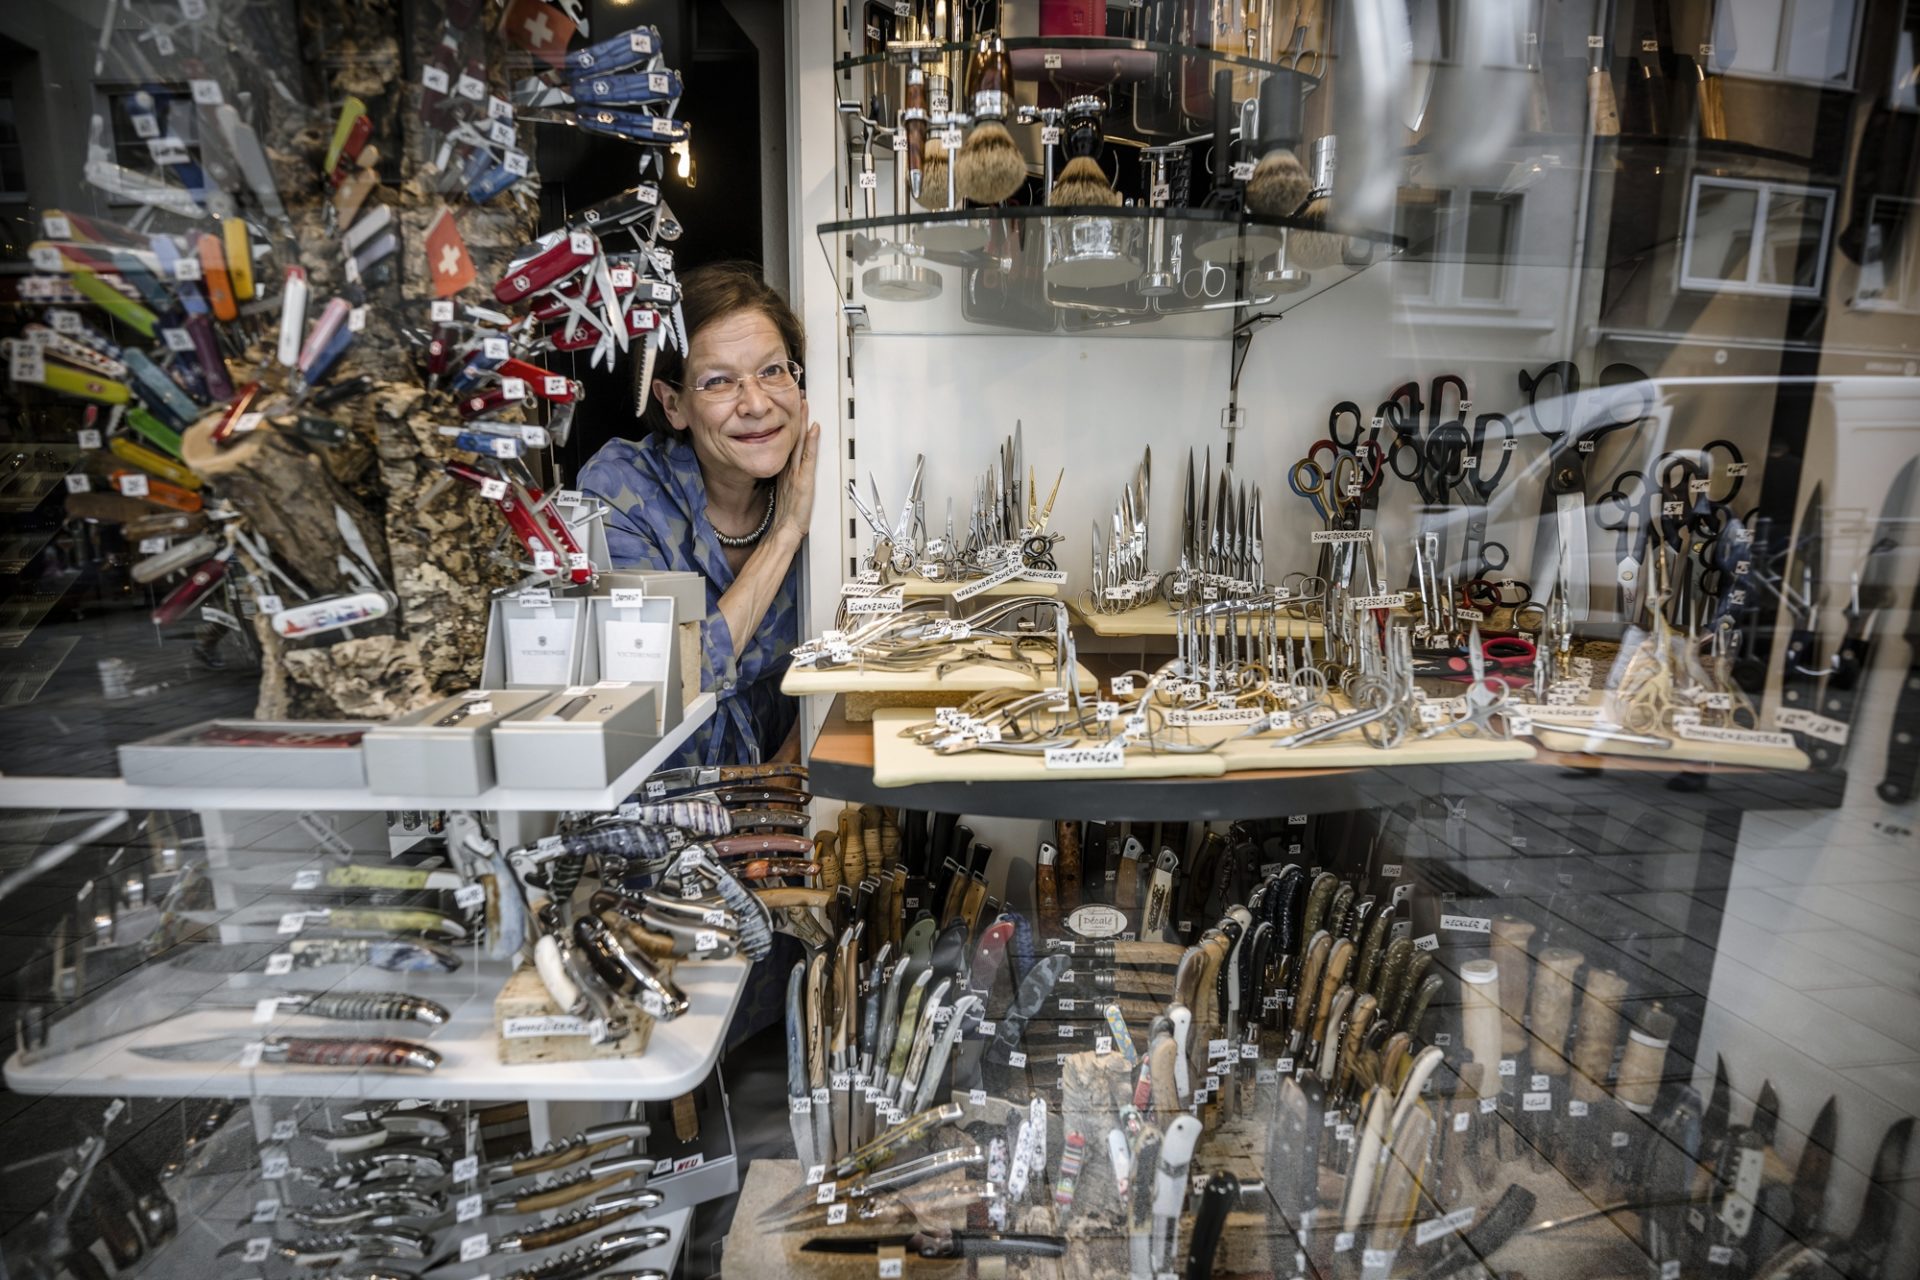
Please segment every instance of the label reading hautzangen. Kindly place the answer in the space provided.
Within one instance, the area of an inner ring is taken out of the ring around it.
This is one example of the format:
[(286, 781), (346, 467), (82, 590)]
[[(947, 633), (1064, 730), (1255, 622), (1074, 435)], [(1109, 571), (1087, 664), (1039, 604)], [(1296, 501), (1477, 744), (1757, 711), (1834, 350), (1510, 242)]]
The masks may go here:
[(1069, 747), (1047, 748), (1044, 754), (1044, 767), (1049, 770), (1086, 770), (1123, 768), (1125, 761), (1124, 745), (1117, 741), (1094, 747)]

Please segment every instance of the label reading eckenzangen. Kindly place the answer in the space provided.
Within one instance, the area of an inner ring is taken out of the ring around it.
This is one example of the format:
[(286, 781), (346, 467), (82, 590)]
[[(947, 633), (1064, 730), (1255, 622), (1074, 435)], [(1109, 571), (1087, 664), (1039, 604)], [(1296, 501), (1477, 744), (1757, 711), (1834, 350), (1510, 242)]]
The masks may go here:
[(550, 1036), (586, 1036), (589, 1029), (585, 1019), (567, 1015), (538, 1015), (502, 1019), (501, 1034), (502, 1039), (514, 1039)]

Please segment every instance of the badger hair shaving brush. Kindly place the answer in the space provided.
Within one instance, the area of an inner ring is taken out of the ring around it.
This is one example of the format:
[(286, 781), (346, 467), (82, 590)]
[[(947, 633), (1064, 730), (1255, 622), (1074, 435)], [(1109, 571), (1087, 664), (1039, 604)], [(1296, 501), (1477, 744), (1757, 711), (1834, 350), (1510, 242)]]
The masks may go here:
[(1018, 193), (1028, 177), (1025, 161), (1004, 123), (1014, 112), (1011, 65), (1002, 40), (995, 31), (981, 34), (970, 60), (967, 77), (967, 98), (974, 123), (954, 161), (957, 190), (962, 197), (983, 204), (1000, 204)]

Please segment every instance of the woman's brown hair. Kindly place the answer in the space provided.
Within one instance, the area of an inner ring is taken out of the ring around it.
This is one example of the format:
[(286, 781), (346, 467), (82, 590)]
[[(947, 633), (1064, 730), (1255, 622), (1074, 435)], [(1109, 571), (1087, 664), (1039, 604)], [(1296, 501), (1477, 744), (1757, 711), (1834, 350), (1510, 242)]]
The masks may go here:
[[(790, 360), (803, 361), (805, 338), (802, 322), (783, 296), (763, 279), (758, 268), (748, 262), (730, 261), (698, 266), (681, 277), (681, 307), (688, 343), (708, 325), (741, 311), (755, 311), (765, 316), (779, 334)], [(639, 385), (643, 361), (634, 360), (635, 400), (645, 406), (642, 416), (651, 430), (669, 430), (664, 412), (648, 385)], [(683, 355), (670, 344), (659, 352), (651, 377), (677, 386), (685, 375)]]

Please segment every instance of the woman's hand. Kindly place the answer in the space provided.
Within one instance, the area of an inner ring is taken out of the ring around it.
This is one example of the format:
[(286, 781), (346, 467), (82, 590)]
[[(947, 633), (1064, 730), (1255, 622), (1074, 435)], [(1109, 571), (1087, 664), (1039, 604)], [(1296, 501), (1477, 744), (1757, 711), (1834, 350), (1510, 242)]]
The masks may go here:
[(814, 498), (819, 442), (821, 429), (818, 423), (810, 423), (804, 430), (787, 464), (777, 479), (776, 502), (778, 529), (791, 533), (796, 540), (805, 536), (809, 528)]

